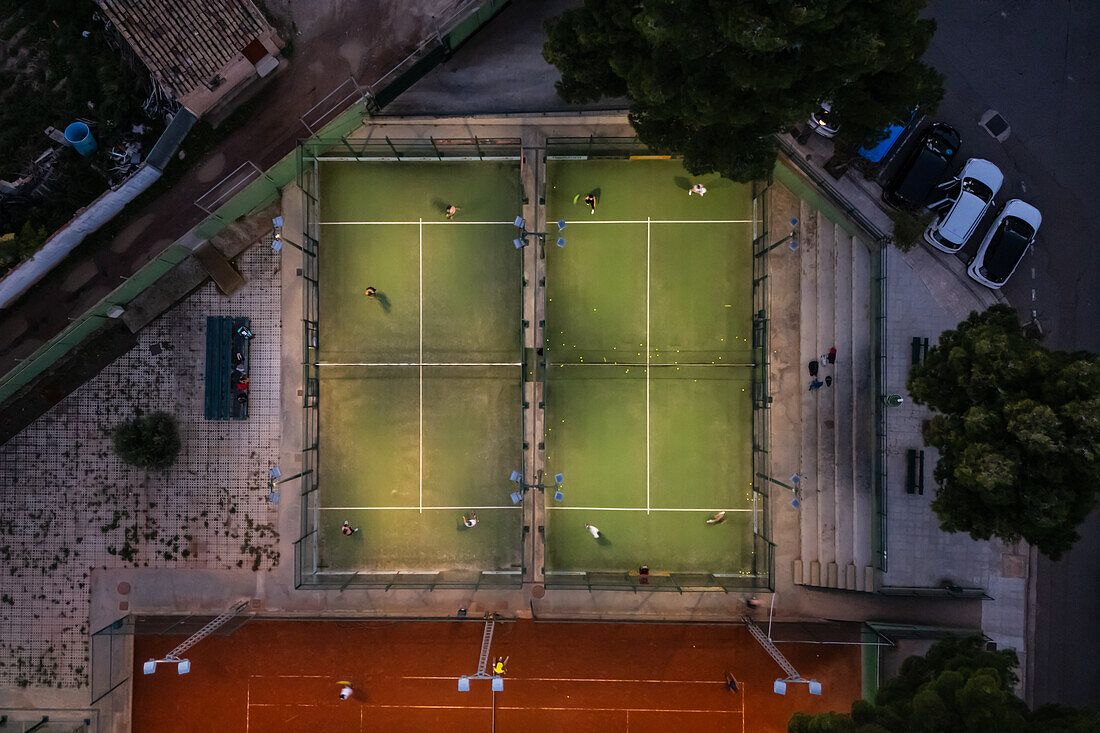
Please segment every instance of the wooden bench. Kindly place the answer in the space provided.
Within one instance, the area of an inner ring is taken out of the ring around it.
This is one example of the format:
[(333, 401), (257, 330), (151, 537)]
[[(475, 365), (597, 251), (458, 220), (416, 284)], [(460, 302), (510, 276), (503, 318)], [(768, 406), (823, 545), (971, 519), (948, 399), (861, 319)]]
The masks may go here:
[(913, 337), (912, 342), (911, 362), (913, 365), (922, 364), (927, 355), (929, 344), (928, 338)]
[[(249, 374), (249, 339), (236, 332), (242, 327), (250, 329), (250, 319), (219, 316), (207, 317), (204, 416), (209, 420), (247, 419), (248, 413), (248, 387), (238, 388), (242, 378)], [(241, 354), (241, 360), (237, 363), (235, 354)], [(243, 401), (237, 398), (242, 394), (246, 395)], [(238, 365), (243, 366), (243, 371), (237, 369)]]
[(924, 480), (924, 450), (908, 449), (907, 456), (906, 492), (910, 494), (918, 493), (923, 496)]

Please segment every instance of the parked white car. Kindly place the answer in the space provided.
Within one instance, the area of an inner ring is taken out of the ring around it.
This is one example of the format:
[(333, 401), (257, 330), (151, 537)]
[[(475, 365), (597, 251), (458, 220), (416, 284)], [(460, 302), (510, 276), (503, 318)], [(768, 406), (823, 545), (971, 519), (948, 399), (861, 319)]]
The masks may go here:
[(967, 271), (970, 277), (989, 288), (999, 289), (1014, 272), (1034, 240), (1042, 221), (1041, 212), (1018, 198), (1008, 201), (989, 229)]
[(931, 246), (948, 253), (955, 253), (964, 246), (991, 205), (1003, 182), (1003, 173), (992, 163), (984, 159), (970, 158), (955, 179), (959, 182), (956, 196), (947, 209), (925, 231), (924, 238)]
[(818, 110), (811, 115), (810, 122), (812, 128), (814, 132), (826, 138), (833, 138), (837, 133), (839, 129), (839, 125), (835, 120), (835, 115), (832, 110), (831, 102), (823, 102)]

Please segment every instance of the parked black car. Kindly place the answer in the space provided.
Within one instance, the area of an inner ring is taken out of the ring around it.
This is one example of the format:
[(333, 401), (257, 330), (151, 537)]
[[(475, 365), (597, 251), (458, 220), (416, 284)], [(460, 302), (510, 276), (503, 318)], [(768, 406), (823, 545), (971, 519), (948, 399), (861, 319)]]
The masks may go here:
[(924, 206), (932, 189), (940, 182), (955, 156), (961, 144), (960, 136), (954, 129), (944, 123), (934, 123), (923, 134), (918, 144), (883, 189), (883, 200), (892, 206), (904, 209), (918, 209)]

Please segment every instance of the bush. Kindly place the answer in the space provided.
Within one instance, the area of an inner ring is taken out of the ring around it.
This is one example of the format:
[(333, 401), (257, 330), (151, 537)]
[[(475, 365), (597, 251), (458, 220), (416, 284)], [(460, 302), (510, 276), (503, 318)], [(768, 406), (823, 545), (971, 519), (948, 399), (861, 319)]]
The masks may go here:
[(921, 241), (924, 231), (931, 223), (934, 216), (933, 212), (927, 212), (916, 214), (904, 211), (894, 210), (888, 213), (894, 224), (894, 229), (892, 237), (892, 242), (897, 249), (903, 252), (908, 252)]
[(177, 420), (171, 415), (161, 410), (144, 416), (139, 416), (118, 425), (111, 431), (115, 451), (124, 462), (140, 468), (165, 469), (174, 463), (181, 447)]

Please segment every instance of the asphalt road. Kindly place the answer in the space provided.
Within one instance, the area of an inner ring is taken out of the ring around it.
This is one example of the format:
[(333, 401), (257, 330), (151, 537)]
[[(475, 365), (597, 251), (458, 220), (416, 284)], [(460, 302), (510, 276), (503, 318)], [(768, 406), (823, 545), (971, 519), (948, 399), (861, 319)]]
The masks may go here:
[[(964, 138), (959, 163), (970, 157), (983, 157), (997, 164), (1007, 177), (997, 202), (1019, 197), (1035, 205), (1045, 216), (1037, 243), (1003, 291), (1024, 320), (1037, 314), (1049, 347), (1100, 352), (1100, 302), (1096, 280), (1100, 273), (1100, 221), (1093, 213), (1100, 160), (1100, 140), (1095, 133), (1100, 117), (1100, 56), (1094, 39), (1100, 34), (1100, 3), (1072, 0), (958, 2), (954, 0), (930, 0), (929, 11), (938, 22), (937, 33), (924, 59), (946, 75), (946, 96), (936, 117), (956, 127)], [(1100, 514), (1097, 510), (1079, 530), (1083, 540), (1057, 564), (1041, 558), (1037, 578), (1037, 608), (1032, 689), (1034, 703), (1100, 704), (1100, 668), (1094, 662), (1100, 641)], [(979, 126), (979, 119), (989, 108), (998, 111), (1012, 128), (1008, 139), (1000, 143)], [(973, 240), (964, 251), (960, 268), (977, 248)]]

